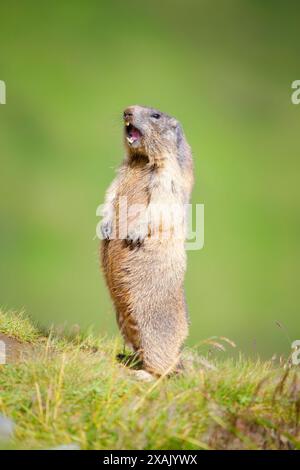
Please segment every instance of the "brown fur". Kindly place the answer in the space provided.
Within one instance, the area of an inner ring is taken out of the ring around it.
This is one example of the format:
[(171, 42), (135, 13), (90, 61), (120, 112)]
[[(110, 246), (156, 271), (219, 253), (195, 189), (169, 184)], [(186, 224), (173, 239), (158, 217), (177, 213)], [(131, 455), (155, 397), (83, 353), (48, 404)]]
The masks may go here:
[(146, 220), (142, 212), (131, 220), (127, 229), (127, 240), (114, 239), (112, 234), (117, 235), (123, 226), (118, 216), (119, 197), (126, 196), (128, 207), (135, 203), (143, 204), (148, 208), (150, 203), (183, 204), (188, 202), (193, 182), (193, 170), (191, 152), (178, 121), (154, 109), (134, 105), (125, 111), (125, 120), (141, 131), (141, 138), (131, 146), (127, 141), (125, 131), (126, 156), (116, 178), (108, 190), (103, 214), (102, 229), (105, 238), (101, 246), (101, 260), (107, 284), (115, 306), (118, 325), (126, 341), (138, 355), (142, 362), (144, 369), (153, 374), (160, 375), (176, 370), (182, 345), (188, 333), (188, 324), (183, 285), (186, 266), (186, 256), (184, 246), (184, 238), (172, 237), (168, 239), (154, 237), (149, 224), (150, 214)]

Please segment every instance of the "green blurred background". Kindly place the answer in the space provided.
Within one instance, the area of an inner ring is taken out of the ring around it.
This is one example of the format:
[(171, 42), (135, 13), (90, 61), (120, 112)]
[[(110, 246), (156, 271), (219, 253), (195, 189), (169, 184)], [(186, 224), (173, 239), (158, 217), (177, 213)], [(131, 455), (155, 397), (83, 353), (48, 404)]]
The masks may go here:
[(202, 1), (154, 0), (150, 2), (130, 1), (0, 1), (0, 78), (7, 84), (7, 105), (0, 105), (0, 221), (0, 304), (5, 309), (24, 309), (42, 324), (78, 323), (84, 328), (93, 323), (99, 333), (111, 335), (117, 331), (112, 306), (98, 266), (98, 241), (94, 239), (97, 220), (95, 213), (123, 155), (121, 114), (124, 107), (136, 103), (154, 106), (176, 116), (182, 123), (194, 153), (196, 176), (193, 202), (205, 203), (205, 246), (203, 250), (189, 252), (186, 288), (191, 319), (190, 346), (212, 335), (228, 335), (247, 355), (256, 352), (267, 357), (274, 353), (290, 352), (290, 342), (283, 328), (276, 327), (275, 320), (281, 321), (292, 339), (300, 339), (299, 239), (300, 235), (299, 133), (300, 107), (291, 104), (291, 82), (300, 78), (299, 6), (298, 2), (252, 0)]

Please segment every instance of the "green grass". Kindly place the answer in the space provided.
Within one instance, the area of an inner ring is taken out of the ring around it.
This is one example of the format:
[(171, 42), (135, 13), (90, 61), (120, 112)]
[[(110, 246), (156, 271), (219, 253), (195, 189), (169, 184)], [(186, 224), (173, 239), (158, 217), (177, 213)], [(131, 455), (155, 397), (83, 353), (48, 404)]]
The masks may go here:
[(300, 368), (285, 367), (271, 362), (251, 361), (241, 357), (237, 360), (220, 360), (220, 351), (202, 357), (199, 351), (185, 350), (186, 373), (182, 376), (160, 379), (150, 383), (136, 381), (134, 372), (116, 362), (115, 357), (122, 347), (121, 339), (96, 338), (90, 334), (83, 336), (78, 331), (65, 337), (53, 330), (46, 336), (38, 333), (25, 316), (0, 313), (0, 332), (35, 343), (33, 356), (22, 363), (5, 365), (0, 367), (0, 413), (13, 419), (16, 424), (15, 438), (10, 444), (11, 448), (38, 449), (51, 448), (62, 444), (75, 443), (83, 449), (226, 449), (232, 448), (253, 449), (300, 449), (300, 428), (299, 424), (300, 404)]
[(23, 312), (18, 313), (12, 312), (3, 312), (0, 308), (0, 332), (6, 335), (25, 342), (29, 342), (33, 343), (39, 338), (40, 334), (38, 329)]

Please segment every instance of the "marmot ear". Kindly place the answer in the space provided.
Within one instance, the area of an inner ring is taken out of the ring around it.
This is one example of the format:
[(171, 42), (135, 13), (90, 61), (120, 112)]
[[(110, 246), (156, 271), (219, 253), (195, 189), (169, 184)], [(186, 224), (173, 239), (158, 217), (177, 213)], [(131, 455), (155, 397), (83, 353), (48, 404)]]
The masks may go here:
[(180, 123), (178, 121), (176, 124), (176, 133), (177, 147), (179, 148), (182, 143), (182, 142), (184, 139), (184, 135), (183, 130)]
[(186, 153), (186, 143), (184, 133), (180, 123), (177, 122), (176, 129), (176, 135), (177, 153), (177, 157), (180, 165), (183, 166), (185, 161)]

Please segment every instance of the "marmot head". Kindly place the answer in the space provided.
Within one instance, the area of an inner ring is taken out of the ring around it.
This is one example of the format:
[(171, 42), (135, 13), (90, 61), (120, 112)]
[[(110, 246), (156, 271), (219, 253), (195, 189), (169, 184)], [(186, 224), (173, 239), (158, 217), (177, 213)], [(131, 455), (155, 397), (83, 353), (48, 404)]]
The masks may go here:
[(176, 157), (180, 164), (184, 164), (185, 159), (190, 155), (190, 149), (186, 141), (183, 131), (179, 122), (174, 118), (158, 110), (153, 108), (136, 105), (128, 107), (124, 112), (123, 115), (125, 125), (124, 136), (129, 159), (133, 159), (137, 157), (143, 157), (148, 159), (151, 164), (157, 165), (166, 158)]

